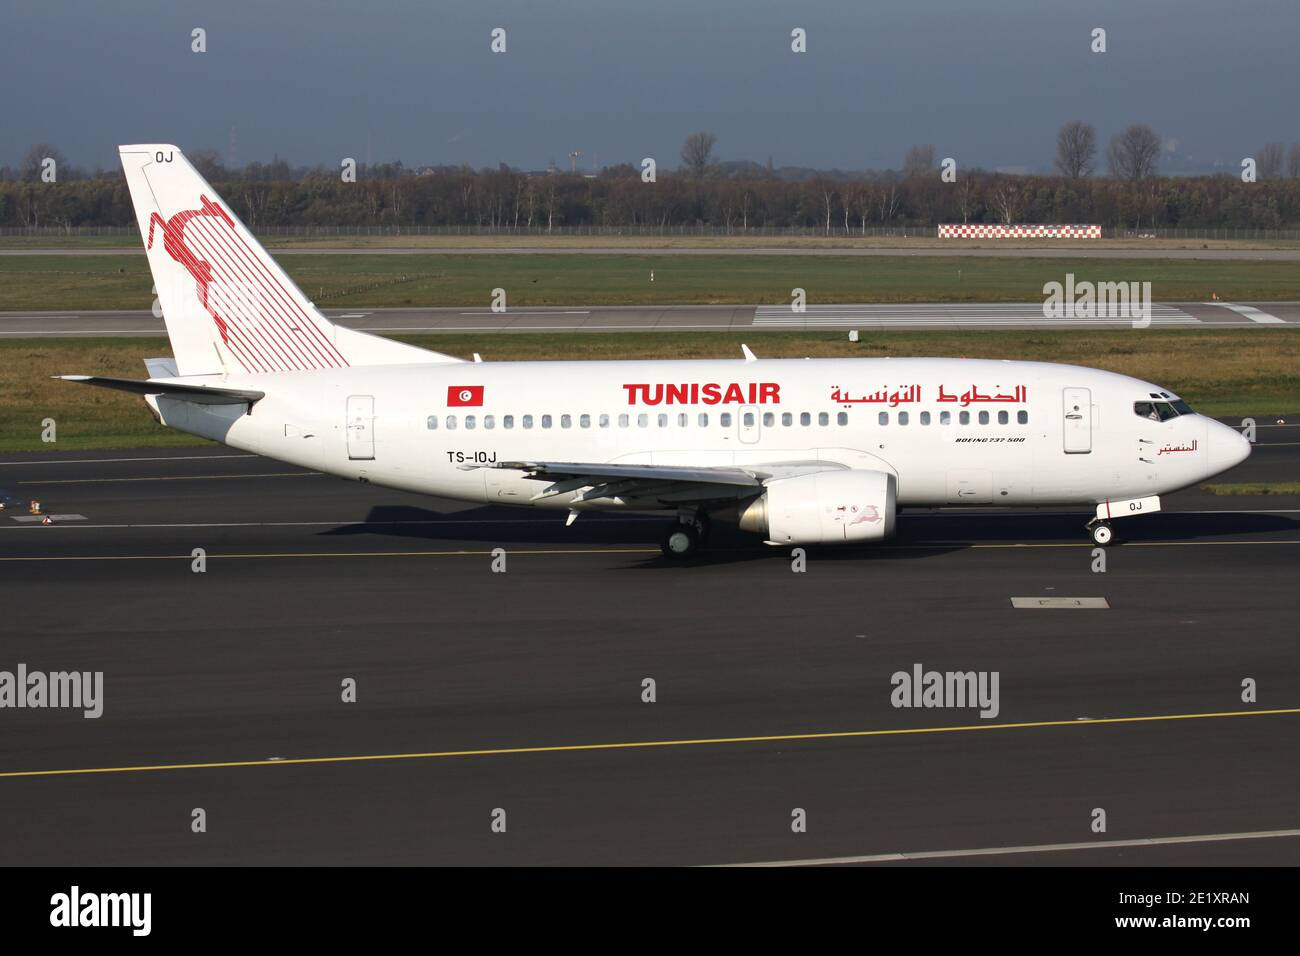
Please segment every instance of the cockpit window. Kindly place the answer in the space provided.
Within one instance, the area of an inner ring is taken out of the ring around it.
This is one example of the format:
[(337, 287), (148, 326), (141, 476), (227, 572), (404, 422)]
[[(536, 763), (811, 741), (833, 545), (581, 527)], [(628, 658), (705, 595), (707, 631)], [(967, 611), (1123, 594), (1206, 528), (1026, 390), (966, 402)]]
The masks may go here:
[[(1167, 421), (1176, 417), (1180, 414), (1191, 414), (1191, 409), (1186, 404), (1180, 401), (1174, 404), (1161, 401), (1141, 401), (1134, 403), (1134, 413), (1139, 417), (1159, 422)], [(1181, 404), (1181, 409), (1177, 408)]]
[(1185, 415), (1194, 414), (1194, 413), (1190, 406), (1183, 400), (1174, 400), (1172, 403), (1174, 410), (1180, 415)]

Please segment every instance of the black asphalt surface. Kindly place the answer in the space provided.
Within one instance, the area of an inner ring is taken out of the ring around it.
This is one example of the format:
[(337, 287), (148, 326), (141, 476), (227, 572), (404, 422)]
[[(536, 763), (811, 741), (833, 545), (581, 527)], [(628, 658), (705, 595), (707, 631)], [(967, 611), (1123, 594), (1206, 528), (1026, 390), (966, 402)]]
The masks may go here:
[[(1082, 512), (904, 512), (895, 544), (877, 549), (809, 549), (807, 572), (793, 573), (789, 554), (717, 525), (713, 551), (690, 565), (667, 564), (657, 553), (658, 518), (586, 516), (566, 530), (562, 515), (477, 507), (343, 482), (219, 448), (0, 456), (0, 485), (10, 509), (0, 519), (0, 669), (104, 671), (104, 714), (0, 708), (0, 864), (454, 863), (459, 864), (721, 864), (1284, 830), (1300, 826), (1300, 651), (1297, 647), (1300, 497), (1171, 496), (1162, 513), (1119, 522), (1105, 573), (1095, 573)], [(1282, 836), (1192, 844), (943, 859), (957, 864), (1297, 864), (1300, 838)], [(919, 662), (925, 669), (999, 671), (1000, 714), (987, 720), (971, 709), (894, 709), (890, 676)], [(1264, 427), (1253, 458), (1218, 482), (1300, 479), (1300, 428)], [(1010, 596), (1105, 596), (1107, 610), (1013, 610)], [(85, 516), (46, 527), (14, 520), (35, 496), (49, 513)], [(790, 832), (794, 808), (807, 811), (807, 833)], [(357, 681), (357, 703), (339, 700), (344, 678)], [(1093, 808), (1106, 809), (1107, 832), (1091, 832)], [(206, 549), (206, 572), (191, 571), (192, 548)], [(206, 810), (207, 833), (191, 832), (193, 809)], [(492, 572), (492, 549), (505, 548), (506, 573)], [(1241, 701), (1245, 678), (1258, 682), (1258, 701)], [(656, 681), (657, 702), (641, 702), (645, 678)], [(490, 830), (495, 809), (505, 810), (507, 833)]]
[[(507, 333), (561, 331), (601, 333), (636, 331), (706, 331), (861, 330), (865, 332), (1023, 328), (1063, 330), (1131, 329), (1131, 319), (1044, 319), (1041, 303), (940, 304), (808, 305), (806, 312), (794, 313), (788, 306), (722, 305), (672, 305), (523, 307), (496, 314), (487, 308), (325, 309), (327, 318), (342, 325), (381, 334), (451, 333)], [(156, 337), (166, 335), (163, 320), (148, 310), (0, 312), (0, 338)], [(1300, 302), (1212, 303), (1158, 303), (1153, 306), (1150, 328), (1164, 329), (1225, 328), (1262, 331), (1296, 328), (1300, 323)]]

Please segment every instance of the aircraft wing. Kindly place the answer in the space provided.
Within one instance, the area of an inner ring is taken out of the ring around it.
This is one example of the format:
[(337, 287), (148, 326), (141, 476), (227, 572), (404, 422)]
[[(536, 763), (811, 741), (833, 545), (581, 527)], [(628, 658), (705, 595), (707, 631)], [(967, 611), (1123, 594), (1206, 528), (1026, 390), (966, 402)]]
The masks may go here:
[(561, 494), (577, 492), (574, 502), (595, 500), (599, 498), (654, 499), (658, 501), (684, 503), (713, 500), (745, 498), (758, 493), (768, 479), (816, 471), (837, 469), (843, 466), (827, 462), (795, 462), (749, 467), (712, 467), (604, 463), (514, 461), (493, 463), (484, 467), (525, 472), (528, 477), (550, 483), (531, 499), (538, 500)]

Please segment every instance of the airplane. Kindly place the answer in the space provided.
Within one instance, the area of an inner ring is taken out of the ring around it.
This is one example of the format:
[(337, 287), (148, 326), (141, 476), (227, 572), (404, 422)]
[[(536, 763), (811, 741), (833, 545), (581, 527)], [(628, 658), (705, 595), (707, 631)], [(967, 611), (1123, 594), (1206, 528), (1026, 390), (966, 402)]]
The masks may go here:
[(174, 357), (144, 360), (150, 377), (140, 380), (71, 374), (58, 378), (140, 394), (162, 424), (236, 448), (346, 479), (467, 502), (555, 509), (566, 514), (566, 526), (588, 510), (625, 509), (668, 512), (660, 547), (669, 559), (689, 558), (706, 542), (712, 517), (729, 518), (775, 547), (878, 542), (893, 536), (899, 507), (1085, 506), (1096, 511), (1084, 528), (1096, 546), (1113, 542), (1113, 519), (1159, 511), (1161, 496), (1217, 475), (1247, 459), (1251, 444), (1234, 429), (1197, 413), (1166, 387), (1104, 370), (1038, 362), (926, 358), (759, 359), (746, 345), (734, 360), (472, 362), (334, 324), (306, 297), (190, 163), (172, 144), (120, 146), (120, 154)]

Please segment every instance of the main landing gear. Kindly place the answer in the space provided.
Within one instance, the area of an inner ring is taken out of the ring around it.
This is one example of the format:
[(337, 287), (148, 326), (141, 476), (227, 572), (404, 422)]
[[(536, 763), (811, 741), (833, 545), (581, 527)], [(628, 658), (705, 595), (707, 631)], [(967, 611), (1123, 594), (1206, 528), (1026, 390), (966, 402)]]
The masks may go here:
[(710, 521), (706, 514), (697, 511), (693, 513), (681, 512), (677, 519), (668, 526), (659, 542), (665, 557), (674, 560), (682, 560), (694, 556), (707, 539), (710, 528)]

